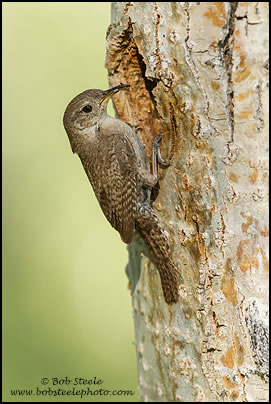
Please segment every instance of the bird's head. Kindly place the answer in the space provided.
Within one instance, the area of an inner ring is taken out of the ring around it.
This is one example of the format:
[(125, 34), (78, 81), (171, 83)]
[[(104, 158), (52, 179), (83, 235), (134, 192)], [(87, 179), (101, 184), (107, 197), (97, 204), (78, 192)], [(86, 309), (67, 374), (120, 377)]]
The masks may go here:
[(68, 132), (74, 129), (79, 130), (94, 126), (97, 122), (106, 111), (108, 101), (111, 96), (115, 94), (120, 90), (129, 87), (129, 85), (121, 84), (104, 91), (99, 89), (93, 89), (87, 90), (81, 93), (74, 98), (72, 100), (68, 105), (65, 111), (63, 120), (64, 126), (68, 134)]

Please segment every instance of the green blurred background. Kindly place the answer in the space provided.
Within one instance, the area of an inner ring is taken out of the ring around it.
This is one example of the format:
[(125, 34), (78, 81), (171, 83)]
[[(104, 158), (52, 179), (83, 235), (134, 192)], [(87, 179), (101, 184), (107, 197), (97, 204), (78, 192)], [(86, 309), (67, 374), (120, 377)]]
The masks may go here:
[[(138, 401), (136, 361), (131, 301), (125, 269), (128, 257), (126, 246), (121, 241), (118, 233), (113, 230), (102, 214), (78, 157), (73, 155), (62, 122), (63, 113), (67, 104), (75, 95), (88, 88), (108, 88), (107, 72), (104, 67), (106, 30), (110, 22), (110, 3), (80, 3), (3, 2), (3, 9), (3, 262), (4, 308), (3, 327), (4, 339), (3, 382), (4, 390), (3, 401), (53, 401)], [(82, 377), (90, 380), (95, 376), (105, 382), (97, 388), (135, 391), (133, 396), (88, 396), (81, 400), (78, 396), (12, 396), (10, 390), (25, 389), (72, 388), (67, 385), (42, 385), (41, 379)], [(113, 114), (112, 104), (109, 112)]]

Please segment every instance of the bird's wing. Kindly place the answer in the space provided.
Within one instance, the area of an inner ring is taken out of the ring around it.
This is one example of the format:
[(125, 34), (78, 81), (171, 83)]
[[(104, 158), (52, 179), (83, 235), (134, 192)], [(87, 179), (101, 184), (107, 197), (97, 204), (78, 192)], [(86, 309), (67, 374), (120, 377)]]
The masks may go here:
[(123, 134), (116, 133), (106, 137), (100, 141), (97, 156), (97, 160), (98, 164), (95, 164), (97, 171), (94, 176), (96, 180), (93, 183), (93, 188), (102, 209), (106, 217), (111, 224), (120, 234), (123, 241), (128, 244), (133, 240), (136, 207), (137, 185), (137, 163), (134, 149), (129, 139)]

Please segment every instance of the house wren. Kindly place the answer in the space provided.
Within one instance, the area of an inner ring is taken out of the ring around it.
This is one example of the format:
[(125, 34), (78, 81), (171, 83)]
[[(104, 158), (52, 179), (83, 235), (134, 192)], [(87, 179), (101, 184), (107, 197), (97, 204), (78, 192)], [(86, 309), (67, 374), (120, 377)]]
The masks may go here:
[[(139, 138), (132, 128), (122, 121), (107, 115), (107, 103), (110, 97), (122, 89), (129, 87), (129, 85), (120, 84), (105, 91), (94, 89), (87, 90), (75, 97), (68, 105), (65, 112), (63, 122), (70, 141), (72, 151), (78, 154), (104, 214), (109, 222), (120, 234), (123, 241), (128, 244), (133, 240), (135, 230), (141, 235), (151, 252), (159, 272), (164, 296), (167, 303), (171, 304), (178, 301), (178, 279), (176, 267), (172, 259), (168, 240), (151, 205), (151, 191), (157, 182), (157, 171), (154, 170), (154, 176), (150, 171), (149, 164), (144, 147)], [(163, 164), (160, 153), (158, 137), (153, 144), (153, 157)], [(153, 160), (153, 167), (156, 167), (157, 162)]]

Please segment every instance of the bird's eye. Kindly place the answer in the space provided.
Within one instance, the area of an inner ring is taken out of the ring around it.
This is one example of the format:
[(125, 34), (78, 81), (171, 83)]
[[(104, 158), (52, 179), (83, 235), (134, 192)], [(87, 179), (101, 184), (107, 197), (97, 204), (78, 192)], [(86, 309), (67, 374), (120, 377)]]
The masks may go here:
[(92, 109), (91, 105), (87, 105), (83, 107), (82, 110), (83, 112), (88, 113), (92, 111)]

